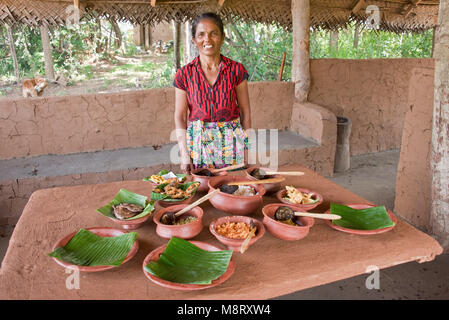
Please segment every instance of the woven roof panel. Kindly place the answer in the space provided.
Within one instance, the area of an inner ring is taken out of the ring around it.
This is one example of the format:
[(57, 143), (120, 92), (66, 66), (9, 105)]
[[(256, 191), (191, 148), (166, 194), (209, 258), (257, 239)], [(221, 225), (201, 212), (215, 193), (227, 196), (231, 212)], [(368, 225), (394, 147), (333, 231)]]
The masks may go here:
[[(192, 19), (202, 12), (209, 11), (216, 11), (226, 20), (237, 20), (254, 21), (279, 25), (288, 29), (292, 28), (291, 5), (291, 0), (225, 0), (224, 5), (220, 7), (217, 0), (156, 0), (156, 6), (152, 7), (149, 0), (80, 0), (84, 18), (88, 18), (93, 15), (106, 17), (111, 16), (120, 21), (128, 21), (134, 24), (147, 24), (154, 25), (162, 21), (176, 20), (181, 22)], [(368, 5), (375, 5), (379, 8), (381, 20), (380, 29), (398, 32), (409, 31), (421, 31), (434, 27), (437, 22), (439, 0), (422, 0), (414, 7), (411, 0), (384, 0), (364, 1), (357, 12), (353, 13), (353, 9), (358, 4), (359, 0), (311, 0), (311, 26), (315, 28), (332, 29), (342, 28), (352, 21), (366, 21), (368, 14), (364, 11)], [(58, 25), (64, 25), (70, 12), (68, 8), (73, 4), (73, 0), (0, 0), (0, 22), (11, 24), (22, 23), (36, 26), (41, 24)]]

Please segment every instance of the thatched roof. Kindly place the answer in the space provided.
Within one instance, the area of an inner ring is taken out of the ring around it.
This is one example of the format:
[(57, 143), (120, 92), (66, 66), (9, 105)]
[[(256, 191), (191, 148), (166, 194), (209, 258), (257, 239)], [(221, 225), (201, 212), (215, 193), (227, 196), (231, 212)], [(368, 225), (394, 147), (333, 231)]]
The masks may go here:
[[(291, 15), (291, 0), (156, 0), (74, 0), (81, 5), (84, 19), (97, 15), (104, 17), (114, 16), (118, 21), (127, 21), (133, 24), (148, 24), (153, 25), (162, 21), (169, 21), (174, 20), (182, 22), (192, 19), (200, 13), (206, 11), (216, 11), (226, 20), (242, 20), (277, 24), (288, 29), (292, 28)], [(361, 0), (311, 0), (311, 24), (313, 28), (333, 29), (343, 28), (352, 21), (366, 21), (368, 15), (365, 11), (368, 5), (377, 5), (380, 11), (380, 29), (398, 32), (407, 31), (421, 31), (434, 27), (437, 22), (439, 0), (382, 0), (377, 1)], [(22, 23), (36, 26), (41, 24), (58, 25), (65, 25), (67, 16), (71, 14), (70, 6), (74, 4), (73, 0), (0, 0), (0, 22), (11, 24)]]

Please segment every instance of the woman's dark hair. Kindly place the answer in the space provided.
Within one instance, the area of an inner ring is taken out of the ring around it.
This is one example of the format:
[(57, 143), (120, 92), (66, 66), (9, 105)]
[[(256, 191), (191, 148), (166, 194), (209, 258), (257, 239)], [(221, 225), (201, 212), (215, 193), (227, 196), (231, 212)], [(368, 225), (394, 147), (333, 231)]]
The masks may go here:
[(192, 38), (194, 38), (196, 33), (197, 26), (200, 21), (204, 19), (209, 19), (213, 21), (219, 28), (220, 31), (223, 36), (224, 32), (224, 28), (223, 23), (220, 17), (216, 14), (212, 12), (206, 12), (196, 17), (192, 24)]

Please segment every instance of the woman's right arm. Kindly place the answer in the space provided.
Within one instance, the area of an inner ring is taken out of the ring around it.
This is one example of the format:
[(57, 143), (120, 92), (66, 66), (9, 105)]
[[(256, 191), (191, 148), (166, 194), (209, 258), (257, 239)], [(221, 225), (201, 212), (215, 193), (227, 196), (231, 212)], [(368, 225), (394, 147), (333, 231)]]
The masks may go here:
[(176, 135), (180, 151), (181, 159), (181, 170), (189, 174), (192, 168), (191, 163), (189, 152), (187, 151), (186, 140), (187, 119), (188, 113), (188, 105), (186, 91), (181, 89), (175, 88), (175, 107), (174, 118), (176, 131)]

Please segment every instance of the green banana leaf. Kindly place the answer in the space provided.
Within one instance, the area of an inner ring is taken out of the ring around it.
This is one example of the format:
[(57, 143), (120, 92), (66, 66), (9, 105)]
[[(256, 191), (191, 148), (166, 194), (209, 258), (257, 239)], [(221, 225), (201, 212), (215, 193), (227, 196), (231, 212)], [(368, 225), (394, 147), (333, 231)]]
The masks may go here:
[(120, 190), (110, 203), (96, 210), (98, 212), (108, 217), (116, 218), (113, 212), (113, 206), (125, 202), (139, 205), (145, 208), (144, 209), (143, 212), (133, 217), (123, 220), (132, 220), (136, 219), (141, 218), (150, 214), (154, 211), (155, 207), (154, 205), (154, 201), (147, 201), (147, 197), (145, 196), (134, 193), (125, 189), (120, 189)]
[[(178, 199), (173, 199), (169, 196), (165, 194), (161, 193), (158, 193), (153, 191), (152, 194), (151, 199), (155, 201), (161, 200), (168, 201), (176, 202), (185, 200), (189, 198), (191, 197), (186, 197)], [(199, 185), (198, 182), (189, 182), (182, 184), (178, 184), (178, 188), (179, 188), (184, 191), (191, 185), (195, 183)], [(157, 189), (163, 190), (166, 185), (167, 187), (168, 183), (163, 183), (154, 188)], [(198, 187), (196, 187), (192, 193), (192, 197), (196, 192)]]
[[(187, 176), (187, 174), (175, 174), (179, 181), (184, 181)], [(169, 171), (165, 169), (157, 173), (157, 175), (161, 176), (169, 173), (171, 171)], [(153, 182), (156, 183), (156, 182), (151, 180), (151, 176), (150, 176), (143, 178), (143, 181)]]
[(80, 229), (72, 239), (63, 247), (59, 247), (47, 255), (69, 263), (80, 266), (120, 266), (126, 257), (137, 237), (137, 233), (133, 232), (127, 233), (120, 236), (112, 237), (101, 237), (85, 229)]
[(175, 283), (196, 284), (208, 284), (217, 279), (226, 272), (233, 252), (232, 250), (214, 251), (207, 251), (199, 248), (186, 240), (175, 237), (172, 237), (160, 257), (158, 261), (151, 261), (145, 266), (145, 270), (151, 274), (162, 279)]
[(354, 209), (344, 205), (337, 204), (331, 203), (330, 209), (330, 213), (338, 215), (342, 217), (341, 219), (337, 220), (332, 220), (333, 224), (346, 228), (360, 230), (373, 230), (386, 228), (396, 225), (389, 216), (385, 206), (380, 206), (363, 209)]

